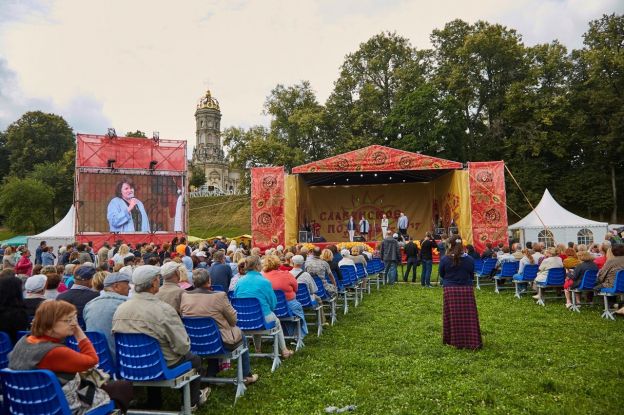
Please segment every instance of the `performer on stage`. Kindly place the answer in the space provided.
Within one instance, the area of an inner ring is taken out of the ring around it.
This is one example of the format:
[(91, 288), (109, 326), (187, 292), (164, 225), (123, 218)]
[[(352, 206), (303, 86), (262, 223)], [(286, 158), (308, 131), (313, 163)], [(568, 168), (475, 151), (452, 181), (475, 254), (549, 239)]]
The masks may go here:
[(382, 239), (385, 238), (386, 234), (387, 234), (389, 222), (387, 217), (386, 214), (383, 214), (381, 222), (382, 235)]
[(347, 223), (347, 229), (349, 234), (349, 238), (350, 242), (353, 242), (355, 233), (355, 224), (353, 216), (352, 215)]
[(408, 222), (408, 218), (405, 216), (403, 212), (400, 212), (400, 217), (399, 217), (397, 225), (398, 225), (399, 233), (402, 239), (407, 235)]
[(367, 240), (367, 236), (369, 232), (370, 228), (369, 222), (366, 220), (365, 216), (362, 216), (360, 222), (359, 221), (360, 233), (362, 237), (363, 237), (365, 241)]

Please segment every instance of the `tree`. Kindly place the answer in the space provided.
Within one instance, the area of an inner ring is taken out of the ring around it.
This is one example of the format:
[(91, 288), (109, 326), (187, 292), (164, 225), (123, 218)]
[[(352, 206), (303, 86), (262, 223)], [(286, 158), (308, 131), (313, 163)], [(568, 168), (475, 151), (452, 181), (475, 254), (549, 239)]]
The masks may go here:
[(341, 69), (341, 73), (327, 102), (328, 117), (332, 122), (331, 127), (340, 146), (336, 151), (342, 151), (357, 148), (362, 145), (379, 144), (390, 145), (397, 140), (396, 134), (385, 136), (384, 131), (386, 120), (395, 105), (397, 92), (401, 85), (401, 70), (414, 62), (415, 51), (407, 39), (390, 32), (384, 32), (373, 37), (361, 45), (357, 51), (347, 55)]
[(10, 165), (9, 158), (10, 154), (7, 142), (6, 133), (1, 131), (0, 132), (0, 177), (3, 178), (9, 173), (10, 169)]
[(125, 136), (128, 137), (147, 138), (146, 134), (143, 132), (139, 130), (134, 131), (136, 132), (127, 132)]
[(617, 188), (624, 188), (624, 179), (616, 173), (624, 168), (624, 16), (612, 14), (590, 22), (588, 31), (584, 35), (584, 48), (573, 53), (574, 65), (574, 74), (572, 81), (574, 108), (576, 109), (573, 130), (576, 141), (583, 150), (583, 162), (595, 172), (602, 175), (607, 180), (600, 180), (603, 184), (608, 183), (611, 196), (611, 222), (618, 222), (618, 205), (621, 201), (622, 195), (618, 195)]
[(62, 117), (57, 115), (44, 113), (40, 111), (26, 112), (20, 119), (10, 125), (6, 131), (6, 140), (9, 151), (10, 173), (18, 177), (25, 177), (27, 173), (31, 171), (35, 165), (40, 163), (60, 160), (66, 152), (75, 147), (75, 141), (73, 131)]
[(61, 160), (53, 162), (46, 162), (35, 165), (33, 171), (28, 174), (29, 177), (48, 186), (53, 193), (52, 204), (52, 222), (55, 223), (66, 214), (73, 202), (75, 161), (75, 150), (72, 149), (63, 155)]
[(198, 188), (205, 184), (206, 182), (206, 178), (204, 169), (200, 166), (192, 166), (191, 171), (191, 177), (188, 185)]
[(49, 186), (32, 178), (26, 178), (10, 177), (2, 187), (0, 194), (0, 212), (5, 218), (5, 225), (15, 232), (37, 233), (42, 231), (52, 224), (53, 192)]

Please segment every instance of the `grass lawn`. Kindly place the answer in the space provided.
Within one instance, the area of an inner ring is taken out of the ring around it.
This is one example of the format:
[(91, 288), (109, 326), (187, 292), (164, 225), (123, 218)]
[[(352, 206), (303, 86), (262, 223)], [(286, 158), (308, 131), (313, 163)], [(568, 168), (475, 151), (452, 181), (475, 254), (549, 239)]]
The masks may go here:
[(310, 334), (306, 339), (306, 347), (282, 365), (275, 373), (271, 373), (268, 359), (252, 358), (252, 367), (261, 375), (259, 383), (249, 387), (245, 396), (233, 408), (234, 386), (214, 386), (208, 404), (197, 413), (204, 414), (322, 414), (326, 406), (358, 405), (355, 414), (478, 413), (543, 413), (610, 414), (622, 413), (624, 382), (624, 363), (622, 349), (624, 342), (624, 318), (614, 322), (601, 319), (599, 308), (584, 308), (580, 314), (567, 311), (561, 301), (547, 303), (546, 307), (536, 306), (531, 298), (515, 299), (511, 290), (496, 295), (490, 285), (476, 294), (484, 343), (483, 350), (473, 352), (442, 345), (442, 288), (423, 289), (420, 285), (400, 284), (394, 287), (385, 287), (365, 298), (362, 305), (339, 317), (338, 324), (327, 329), (320, 338)]

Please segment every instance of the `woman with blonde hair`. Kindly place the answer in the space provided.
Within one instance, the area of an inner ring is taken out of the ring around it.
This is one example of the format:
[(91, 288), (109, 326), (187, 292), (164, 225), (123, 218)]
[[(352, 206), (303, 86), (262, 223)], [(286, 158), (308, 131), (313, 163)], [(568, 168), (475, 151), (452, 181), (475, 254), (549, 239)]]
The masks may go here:
[(181, 263), (180, 264), (178, 268), (178, 272), (180, 279), (178, 283), (178, 286), (184, 290), (191, 290), (195, 287), (191, 284), (189, 280), (188, 271), (185, 265)]
[[(564, 292), (566, 299), (566, 308), (570, 308), (572, 305), (570, 289), (571, 290), (579, 287), (583, 277), (586, 271), (597, 271), (598, 268), (594, 262), (593, 257), (587, 250), (583, 251), (578, 251), (577, 258), (580, 262), (573, 270), (571, 274), (568, 275), (564, 284)], [(580, 293), (576, 293), (576, 302), (580, 304)]]
[(594, 258), (594, 262), (597, 266), (599, 270), (602, 269), (607, 260), (611, 258), (612, 256), (611, 249), (612, 245), (610, 241), (603, 241), (600, 247), (600, 255)]
[[(546, 281), (549, 270), (553, 268), (563, 268), (563, 262), (559, 256), (557, 256), (556, 249), (553, 247), (549, 247), (545, 252), (545, 258), (540, 262), (538, 273), (534, 283), (534, 289), (538, 289), (535, 283), (540, 282), (544, 282)], [(538, 294), (532, 297), (536, 300), (540, 298)]]
[(3, 259), (3, 269), (14, 268), (15, 268), (16, 263), (15, 256), (13, 249), (11, 247), (7, 247), (4, 252)]
[(104, 280), (109, 273), (105, 271), (99, 271), (94, 274), (94, 275), (92, 279), (92, 289), (96, 291), (100, 292), (104, 290)]

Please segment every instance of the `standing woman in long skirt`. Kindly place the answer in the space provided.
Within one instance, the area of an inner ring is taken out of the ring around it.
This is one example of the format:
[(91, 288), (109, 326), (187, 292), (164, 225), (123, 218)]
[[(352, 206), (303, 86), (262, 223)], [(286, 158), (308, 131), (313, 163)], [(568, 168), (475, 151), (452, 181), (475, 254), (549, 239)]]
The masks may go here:
[(474, 271), (474, 260), (465, 253), (461, 238), (455, 237), (450, 240), (450, 249), (440, 261), (439, 267), (440, 275), (444, 281), (443, 314), (443, 343), (451, 345), (457, 348), (478, 349), (482, 347), (482, 341), (478, 315), (473, 287)]

